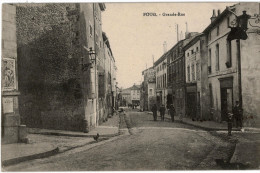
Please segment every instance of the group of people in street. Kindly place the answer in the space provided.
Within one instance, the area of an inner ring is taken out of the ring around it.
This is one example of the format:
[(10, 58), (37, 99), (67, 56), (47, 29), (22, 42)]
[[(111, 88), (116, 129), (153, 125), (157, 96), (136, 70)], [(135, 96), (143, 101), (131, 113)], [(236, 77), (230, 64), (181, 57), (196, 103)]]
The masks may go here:
[[(231, 135), (232, 127), (235, 122), (235, 128), (241, 128), (242, 130), (243, 113), (243, 109), (242, 109), (240, 104), (239, 101), (236, 101), (236, 103), (233, 109), (232, 113), (227, 113), (227, 119), (228, 131), (228, 135)], [(162, 104), (158, 109), (156, 104), (154, 104), (152, 108), (153, 116), (153, 120), (156, 121), (157, 121), (157, 114), (158, 110), (160, 112), (161, 120), (162, 121), (164, 121), (165, 117), (166, 108), (165, 105)], [(171, 117), (172, 122), (174, 122), (175, 110), (174, 106), (171, 104), (169, 107), (169, 113)]]
[[(154, 121), (157, 121), (157, 111), (159, 110), (161, 118), (161, 121), (164, 121), (166, 109), (164, 105), (162, 104), (159, 109), (158, 109), (156, 104), (154, 104), (152, 108), (153, 116)], [(175, 109), (173, 105), (171, 104), (169, 108), (169, 112), (171, 117), (172, 122), (174, 122)]]

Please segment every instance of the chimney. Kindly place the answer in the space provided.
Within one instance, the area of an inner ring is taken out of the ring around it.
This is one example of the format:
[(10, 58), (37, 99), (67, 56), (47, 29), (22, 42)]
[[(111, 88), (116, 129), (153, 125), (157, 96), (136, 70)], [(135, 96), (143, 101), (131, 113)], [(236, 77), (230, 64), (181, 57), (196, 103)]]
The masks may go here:
[(176, 25), (177, 37), (177, 42), (179, 42), (179, 35), (178, 24)]
[(216, 13), (214, 8), (213, 13), (213, 14), (211, 18), (210, 17), (212, 23), (216, 18)]
[(219, 16), (221, 12), (219, 8), (218, 11), (218, 16)]
[(154, 55), (152, 55), (153, 63), (153, 67), (154, 65)]
[(164, 41), (163, 46), (164, 53), (168, 52), (167, 51), (167, 45), (166, 41)]
[(186, 26), (185, 39), (188, 37), (188, 25), (186, 21)]

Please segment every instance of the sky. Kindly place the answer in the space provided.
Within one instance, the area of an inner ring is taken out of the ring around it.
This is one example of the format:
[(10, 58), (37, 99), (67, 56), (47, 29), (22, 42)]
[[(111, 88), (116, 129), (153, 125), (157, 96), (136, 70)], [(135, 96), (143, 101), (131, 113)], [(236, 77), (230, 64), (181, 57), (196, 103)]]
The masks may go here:
[[(163, 44), (165, 40), (167, 43), (167, 51), (177, 43), (176, 24), (179, 26), (179, 34), (182, 30), (184, 39), (186, 28), (185, 22), (187, 22), (189, 32), (202, 32), (210, 23), (210, 19), (213, 9), (222, 11), (227, 7), (236, 3), (232, 3), (106, 3), (106, 10), (102, 14), (102, 30), (107, 34), (116, 63), (117, 69), (117, 78), (118, 86), (125, 88), (132, 86), (134, 84), (140, 84), (143, 78), (142, 75), (142, 71), (152, 66), (153, 64), (153, 55), (156, 62), (163, 54)], [(186, 15), (184, 16), (163, 16), (163, 13), (177, 13), (179, 12)], [(158, 14), (156, 16), (143, 16), (146, 12)]]

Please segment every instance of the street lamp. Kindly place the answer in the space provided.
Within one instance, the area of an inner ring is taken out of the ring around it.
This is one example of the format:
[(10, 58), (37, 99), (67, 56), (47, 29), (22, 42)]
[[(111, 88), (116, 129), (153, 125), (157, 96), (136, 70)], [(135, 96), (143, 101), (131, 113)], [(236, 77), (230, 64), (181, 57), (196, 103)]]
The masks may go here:
[(251, 17), (250, 15), (246, 14), (246, 11), (244, 10), (242, 15), (238, 16), (233, 12), (228, 9), (228, 11), (235, 15), (236, 19), (233, 21), (236, 26), (232, 27), (228, 27), (232, 29), (231, 30), (229, 34), (228, 35), (227, 40), (230, 41), (234, 40), (235, 39), (239, 39), (246, 40), (248, 37), (246, 33), (248, 24), (248, 19), (252, 18)]
[(94, 68), (93, 67), (92, 65), (95, 64), (96, 60), (96, 56), (91, 56), (96, 54), (92, 47), (88, 48), (84, 46), (83, 47), (86, 51), (87, 49), (87, 53), (90, 57), (90, 62), (86, 64), (84, 64), (83, 60), (83, 56), (82, 59), (82, 70), (85, 71), (90, 67), (90, 68)]

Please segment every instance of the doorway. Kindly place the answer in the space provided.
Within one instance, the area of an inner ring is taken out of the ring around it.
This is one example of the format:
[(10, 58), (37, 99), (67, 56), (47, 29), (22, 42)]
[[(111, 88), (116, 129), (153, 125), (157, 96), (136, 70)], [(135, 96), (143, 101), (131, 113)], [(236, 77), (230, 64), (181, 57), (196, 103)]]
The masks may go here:
[(196, 93), (194, 92), (195, 93), (191, 92), (193, 93), (187, 93), (187, 113), (188, 117), (195, 119), (196, 119), (196, 111), (197, 113), (196, 106), (197, 106), (196, 99)]
[(233, 101), (233, 89), (231, 88), (221, 88), (221, 120), (223, 121), (227, 121), (227, 117), (228, 113), (232, 113)]
[(227, 119), (228, 113), (232, 113), (233, 103), (233, 77), (228, 77), (230, 78), (222, 78), (218, 80), (220, 80), (220, 84), (221, 100), (221, 121), (227, 121)]

